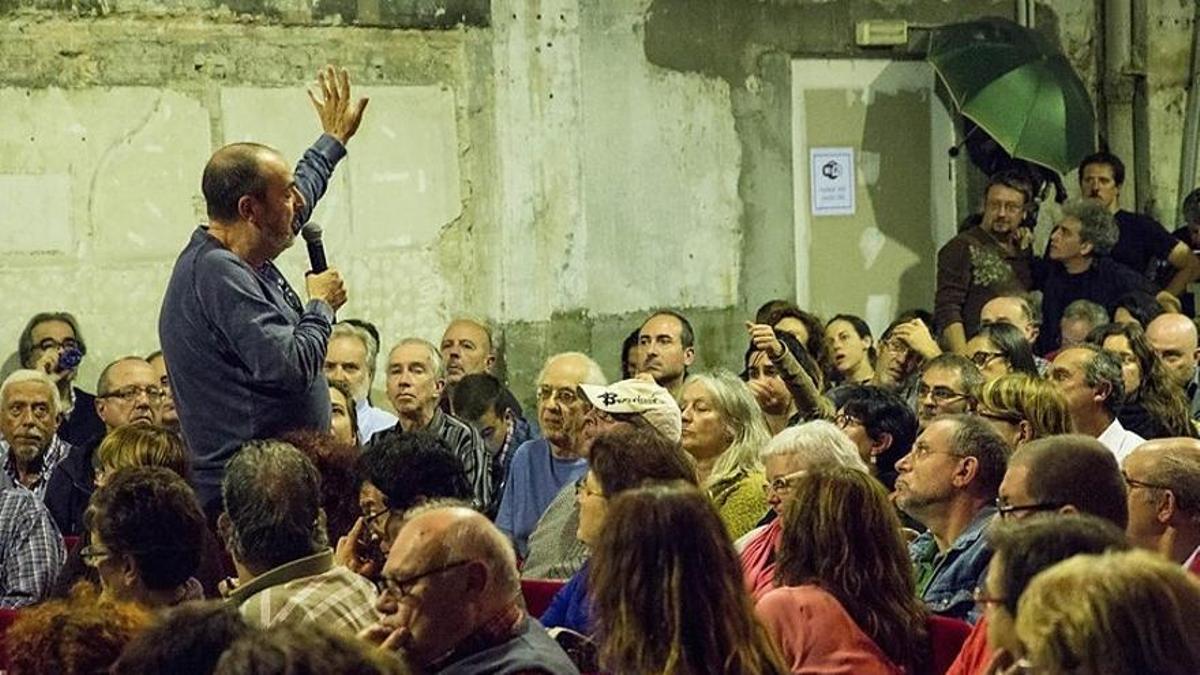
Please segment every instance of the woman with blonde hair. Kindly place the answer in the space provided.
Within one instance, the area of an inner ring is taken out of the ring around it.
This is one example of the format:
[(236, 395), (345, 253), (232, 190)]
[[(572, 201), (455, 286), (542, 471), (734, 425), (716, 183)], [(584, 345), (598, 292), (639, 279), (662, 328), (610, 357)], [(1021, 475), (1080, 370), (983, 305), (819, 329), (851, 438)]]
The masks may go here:
[(1015, 448), (1027, 442), (1052, 435), (1072, 433), (1072, 424), (1065, 397), (1053, 384), (1048, 381), (1023, 373), (1012, 373), (987, 383), (982, 389), (977, 414), (986, 419), (1005, 440), (1011, 448)]
[(828, 467), (809, 471), (797, 478), (784, 514), (776, 576), (779, 587), (763, 595), (754, 610), (780, 647), (793, 673), (844, 672), (897, 675), (923, 671), (930, 653), (925, 625), (928, 613), (916, 592), (912, 569), (898, 516), (883, 487), (866, 472), (845, 467)]
[(1076, 556), (1039, 573), (1021, 595), (1016, 620), (1016, 635), (1025, 649), (1025, 659), (1037, 673), (1093, 675), (1194, 675), (1200, 671), (1200, 586), (1182, 568), (1151, 553), (1139, 551)]
[(135, 466), (160, 466), (171, 470), (187, 481), (190, 476), (190, 461), (181, 437), (175, 432), (158, 425), (125, 425), (114, 430), (105, 437), (96, 450), (94, 461), (96, 468), (95, 482), (97, 487), (102, 487), (112, 473), (120, 469)]
[(682, 415), (681, 446), (695, 459), (700, 483), (712, 499), (731, 537), (737, 539), (752, 529), (767, 511), (766, 497), (762, 491), (763, 475), (759, 454), (771, 438), (762, 412), (746, 384), (730, 372), (718, 370), (707, 374), (699, 374), (689, 377), (682, 390), (680, 403)]
[(612, 501), (594, 549), (588, 583), (603, 671), (617, 673), (665, 673), (673, 675), (776, 675), (788, 672), (765, 631), (754, 619), (749, 597), (743, 587), (737, 558), (722, 524), (709, 499), (693, 487), (682, 483), (629, 490)]

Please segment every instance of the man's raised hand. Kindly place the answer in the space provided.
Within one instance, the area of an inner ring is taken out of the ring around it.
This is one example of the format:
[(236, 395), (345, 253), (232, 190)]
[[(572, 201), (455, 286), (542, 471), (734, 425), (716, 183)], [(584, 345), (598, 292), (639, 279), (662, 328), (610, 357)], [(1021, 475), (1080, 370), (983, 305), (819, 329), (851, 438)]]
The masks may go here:
[(348, 72), (344, 69), (335, 69), (332, 65), (328, 65), (318, 73), (316, 85), (307, 90), (308, 95), (320, 118), (324, 132), (337, 139), (344, 145), (357, 132), (369, 98), (363, 97), (352, 103)]

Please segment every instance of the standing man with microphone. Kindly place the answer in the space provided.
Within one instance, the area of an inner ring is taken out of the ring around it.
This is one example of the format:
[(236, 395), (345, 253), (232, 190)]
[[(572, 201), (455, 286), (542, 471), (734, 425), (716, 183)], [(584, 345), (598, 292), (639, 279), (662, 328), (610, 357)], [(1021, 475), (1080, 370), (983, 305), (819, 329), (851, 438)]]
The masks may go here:
[(346, 154), (345, 145), (358, 129), (368, 99), (351, 100), (348, 73), (328, 66), (318, 74), (318, 92), (308, 91), (325, 132), (298, 162), (294, 173), (276, 150), (256, 143), (233, 143), (217, 150), (206, 165), (201, 183), (210, 222), (197, 228), (176, 262), (160, 312), (159, 333), (183, 434), (193, 458), (193, 480), (198, 495), (210, 515), (220, 509), (220, 487), (226, 463), (247, 440), (275, 437), (293, 429), (327, 430), (330, 422), (330, 400), (322, 365), (335, 311), (346, 302), (346, 290), (336, 269), (316, 270), (306, 276), (308, 301), (305, 305), (272, 261), (292, 243), (326, 188), (334, 167)]

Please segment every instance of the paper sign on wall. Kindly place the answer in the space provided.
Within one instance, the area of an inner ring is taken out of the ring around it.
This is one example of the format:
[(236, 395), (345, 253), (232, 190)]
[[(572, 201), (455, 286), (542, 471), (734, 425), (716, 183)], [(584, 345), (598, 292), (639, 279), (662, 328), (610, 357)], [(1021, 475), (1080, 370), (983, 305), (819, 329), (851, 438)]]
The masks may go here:
[(811, 211), (814, 216), (851, 215), (855, 214), (855, 182), (854, 149), (848, 148), (810, 148)]

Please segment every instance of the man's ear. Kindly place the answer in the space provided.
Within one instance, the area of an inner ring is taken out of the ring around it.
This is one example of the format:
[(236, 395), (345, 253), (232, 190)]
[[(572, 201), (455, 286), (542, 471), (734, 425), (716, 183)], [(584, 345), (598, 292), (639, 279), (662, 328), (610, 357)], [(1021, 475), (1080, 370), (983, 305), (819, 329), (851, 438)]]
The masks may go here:
[(467, 564), (466, 576), (467, 582), (467, 589), (471, 596), (476, 597), (481, 596), (487, 589), (492, 580), (490, 578), (490, 571), (487, 565), (481, 561), (476, 560)]
[(496, 362), (496, 357), (494, 353), (487, 355), (485, 362), (485, 372), (490, 373)]
[(1157, 499), (1156, 518), (1160, 523), (1169, 524), (1173, 521), (1180, 515), (1177, 504), (1177, 500), (1172, 490), (1163, 490), (1161, 496)]
[(957, 487), (965, 487), (971, 483), (978, 475), (979, 471), (979, 462), (977, 458), (970, 456), (961, 457), (952, 479), (953, 484)]
[(1111, 383), (1102, 381), (1099, 382), (1094, 391), (1093, 400), (1100, 404), (1105, 401), (1113, 394), (1113, 388)]
[(1094, 243), (1087, 241), (1081, 241), (1080, 250), (1081, 255), (1085, 256), (1089, 256), (1093, 254), (1094, 250)]
[(252, 195), (243, 195), (238, 199), (237, 206), (237, 211), (240, 219), (250, 222), (254, 221), (257, 215), (259, 208), (258, 202)]
[(684, 350), (684, 366), (690, 366), (694, 363), (695, 357), (695, 351), (694, 347), (689, 347)]
[(1018, 424), (1018, 438), (1017, 436), (1018, 445), (1022, 443), (1034, 440), (1034, 432), (1031, 423), (1027, 420), (1022, 419)]

